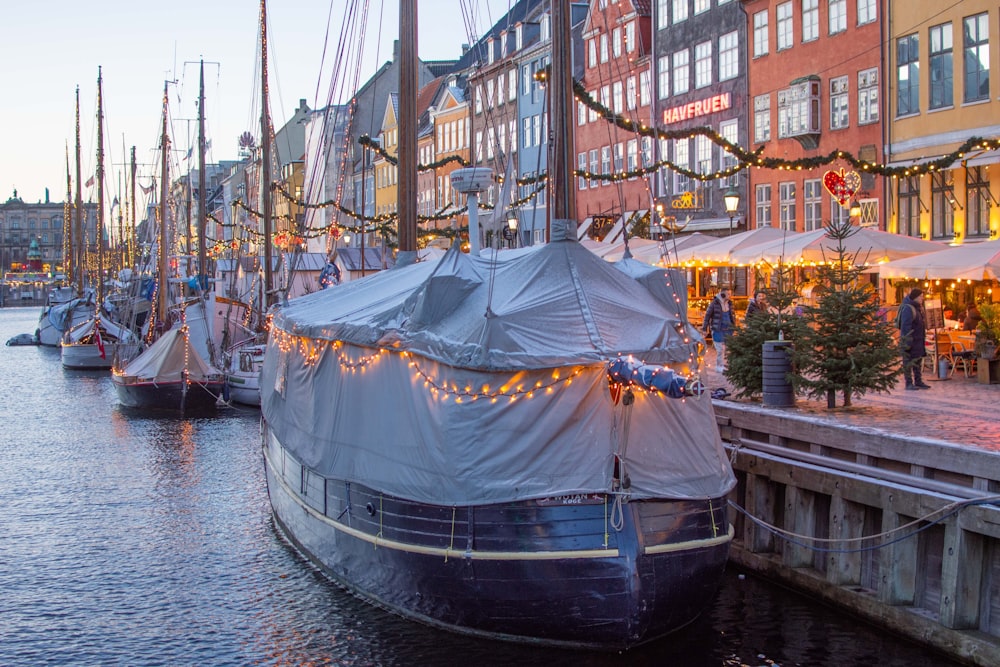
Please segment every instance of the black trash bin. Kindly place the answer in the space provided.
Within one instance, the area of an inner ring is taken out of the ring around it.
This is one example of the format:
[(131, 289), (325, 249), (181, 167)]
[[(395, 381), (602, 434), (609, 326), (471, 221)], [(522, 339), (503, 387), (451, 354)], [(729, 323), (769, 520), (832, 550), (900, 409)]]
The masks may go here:
[(777, 407), (789, 407), (794, 405), (794, 394), (792, 385), (788, 378), (791, 368), (791, 354), (793, 347), (792, 343), (788, 341), (765, 341), (762, 348), (763, 379), (762, 377), (763, 405)]

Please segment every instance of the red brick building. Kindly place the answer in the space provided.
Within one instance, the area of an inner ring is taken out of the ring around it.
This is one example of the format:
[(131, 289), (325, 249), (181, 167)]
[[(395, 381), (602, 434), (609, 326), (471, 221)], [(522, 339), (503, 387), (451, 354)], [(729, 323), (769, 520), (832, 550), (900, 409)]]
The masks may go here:
[[(868, 162), (883, 162), (883, 127), (885, 112), (880, 94), (882, 80), (881, 45), (882, 8), (880, 0), (742, 0), (748, 21), (750, 145), (764, 147), (764, 156), (794, 160), (819, 157), (840, 149)], [(840, 206), (823, 185), (826, 171), (855, 171), (848, 162), (838, 161), (809, 170), (794, 171), (750, 169), (749, 212), (753, 227), (772, 226), (798, 231), (810, 231), (849, 217), (848, 207)], [(885, 214), (882, 179), (858, 171), (860, 184), (854, 197), (861, 210), (855, 223), (885, 230)]]

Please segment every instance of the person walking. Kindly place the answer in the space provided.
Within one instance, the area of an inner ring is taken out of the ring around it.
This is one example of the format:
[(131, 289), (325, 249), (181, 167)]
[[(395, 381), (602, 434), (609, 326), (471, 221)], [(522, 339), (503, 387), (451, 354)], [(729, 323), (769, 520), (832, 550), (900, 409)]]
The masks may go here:
[(900, 306), (899, 317), (900, 341), (900, 349), (902, 360), (902, 367), (906, 390), (930, 389), (930, 386), (924, 383), (922, 377), (922, 369), (923, 359), (926, 355), (925, 336), (926, 331), (923, 304), (924, 299), (923, 290), (919, 288), (913, 288), (903, 300)]
[(727, 340), (735, 328), (735, 316), (730, 297), (729, 289), (724, 287), (719, 292), (710, 304), (705, 314), (702, 330), (706, 336), (710, 331), (716, 352), (716, 371), (722, 373), (725, 367), (725, 349)]

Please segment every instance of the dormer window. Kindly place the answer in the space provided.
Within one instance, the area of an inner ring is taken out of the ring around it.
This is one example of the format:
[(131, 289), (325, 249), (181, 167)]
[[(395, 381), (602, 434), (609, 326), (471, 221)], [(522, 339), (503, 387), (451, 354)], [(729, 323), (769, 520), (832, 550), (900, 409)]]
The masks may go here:
[(495, 60), (495, 55), (494, 40), (492, 37), (487, 40), (487, 60), (488, 64), (492, 64)]
[(518, 23), (515, 29), (515, 50), (520, 51), (523, 47), (523, 24)]
[(544, 42), (549, 40), (551, 37), (551, 16), (547, 13), (541, 16), (540, 21), (540, 41)]
[(508, 35), (506, 31), (502, 31), (500, 35), (500, 56), (502, 57), (506, 56), (507, 52), (507, 39)]

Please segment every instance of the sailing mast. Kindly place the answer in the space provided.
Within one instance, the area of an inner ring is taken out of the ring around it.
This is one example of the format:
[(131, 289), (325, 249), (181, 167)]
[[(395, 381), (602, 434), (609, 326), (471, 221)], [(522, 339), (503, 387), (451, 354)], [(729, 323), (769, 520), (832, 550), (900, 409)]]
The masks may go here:
[(76, 89), (76, 141), (75, 145), (76, 175), (75, 206), (73, 228), (73, 237), (74, 245), (72, 251), (75, 257), (74, 265), (76, 271), (75, 282), (78, 296), (82, 296), (84, 291), (84, 263), (86, 245), (82, 217), (83, 206), (82, 199), (81, 170), (80, 106), (79, 97), (79, 85)]
[(99, 65), (97, 107), (97, 170), (96, 174), (97, 186), (98, 211), (96, 235), (98, 262), (97, 291), (97, 307), (99, 313), (104, 297), (104, 243), (103, 238), (105, 209), (104, 208), (104, 162), (103, 139), (103, 111), (101, 67)]
[(554, 147), (550, 147), (551, 162), (549, 166), (549, 186), (552, 202), (552, 218), (559, 220), (576, 220), (575, 198), (573, 176), (570, 167), (574, 159), (574, 128), (571, 123), (575, 117), (572, 79), (571, 24), (569, 3), (552, 2), (552, 68), (551, 106), (549, 120), (553, 136), (558, 138)]
[(72, 207), (72, 181), (68, 148), (68, 140), (65, 148), (66, 170), (67, 185), (66, 196), (64, 205), (63, 228), (65, 242), (63, 246), (64, 254), (64, 272), (68, 279), (72, 282), (73, 274), (75, 267), (75, 261), (73, 257), (73, 231), (71, 219)]
[(417, 43), (417, 0), (401, 0), (399, 12), (399, 35), (409, 37), (400, 39), (399, 132), (399, 143), (397, 155), (399, 180), (399, 231), (399, 262), (403, 264), (416, 262), (417, 212), (417, 155), (416, 100), (418, 92)]
[(265, 313), (273, 303), (272, 282), (272, 258), (271, 177), (271, 165), (270, 122), (268, 102), (266, 4), (266, 0), (261, 0), (260, 11), (261, 74), (262, 78), (261, 93), (262, 98), (261, 127), (262, 144), (261, 149), (261, 178), (260, 182), (262, 222), (263, 226), (264, 262), (263, 301)]
[(199, 167), (198, 185), (199, 189), (198, 208), (198, 226), (197, 230), (199, 250), (198, 255), (198, 268), (199, 272), (198, 283), (201, 289), (207, 291), (207, 280), (208, 272), (207, 267), (206, 238), (206, 183), (205, 154), (206, 150), (204, 109), (205, 97), (204, 64), (203, 58), (200, 62), (200, 85), (198, 111), (199, 143)]
[(170, 148), (168, 134), (168, 82), (165, 80), (163, 97), (162, 120), (161, 149), (161, 175), (159, 213), (159, 222), (157, 270), (157, 302), (156, 307), (157, 325), (166, 322), (168, 307), (167, 265), (168, 267), (167, 220), (168, 180), (168, 156)]

